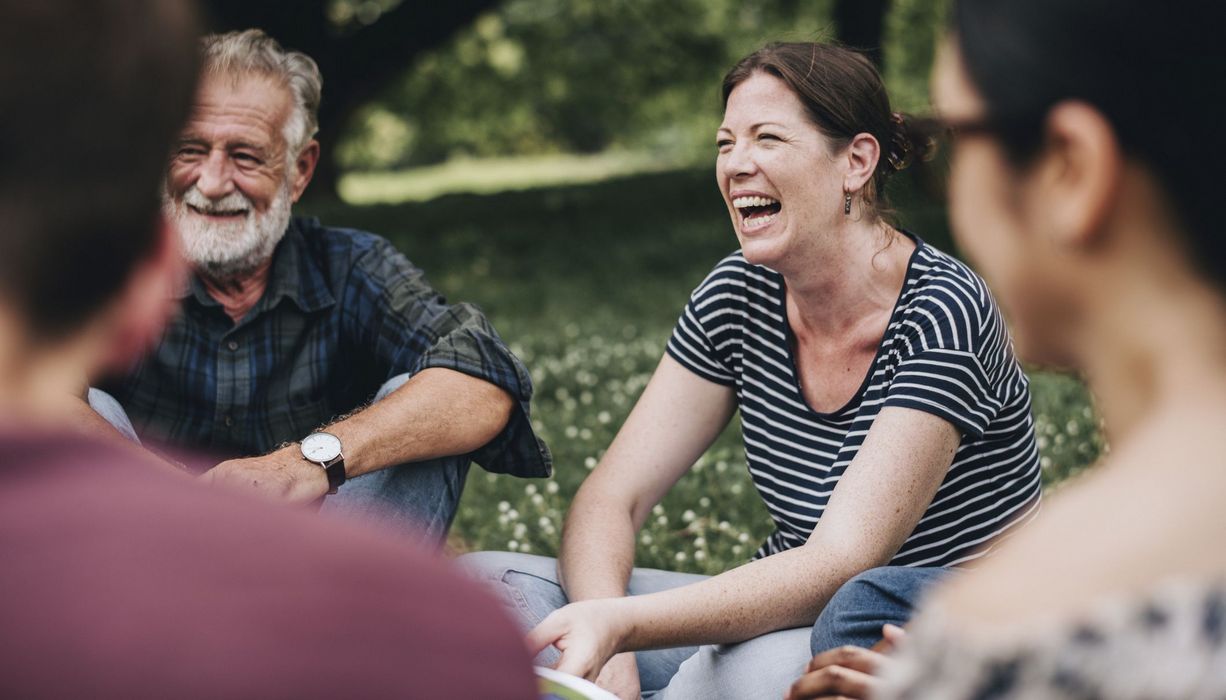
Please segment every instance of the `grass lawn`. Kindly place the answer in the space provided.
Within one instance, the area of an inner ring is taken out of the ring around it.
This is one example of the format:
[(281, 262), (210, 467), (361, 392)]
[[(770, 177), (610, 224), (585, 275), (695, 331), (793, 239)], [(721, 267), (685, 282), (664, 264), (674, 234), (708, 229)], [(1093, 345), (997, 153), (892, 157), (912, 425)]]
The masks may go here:
[[(647, 382), (689, 292), (736, 243), (710, 168), (644, 174), (596, 183), (558, 185), (494, 194), (447, 195), (423, 202), (354, 205), (318, 203), (306, 209), (329, 223), (366, 229), (390, 237), (450, 299), (478, 303), (531, 371), (536, 385), (534, 421), (556, 457), (556, 475), (550, 480), (523, 480), (472, 470), (453, 532), (453, 546), (462, 550), (498, 549), (555, 554), (566, 504), (596, 462)], [(658, 506), (640, 536), (637, 564), (713, 574), (746, 560), (772, 528), (748, 477), (736, 421)], [(1096, 421), (1080, 383), (1048, 372), (1031, 374), (1046, 479), (1053, 483), (1091, 463), (1102, 448)], [(904, 183), (894, 198), (903, 224), (932, 244), (951, 250), (941, 209), (918, 198)]]

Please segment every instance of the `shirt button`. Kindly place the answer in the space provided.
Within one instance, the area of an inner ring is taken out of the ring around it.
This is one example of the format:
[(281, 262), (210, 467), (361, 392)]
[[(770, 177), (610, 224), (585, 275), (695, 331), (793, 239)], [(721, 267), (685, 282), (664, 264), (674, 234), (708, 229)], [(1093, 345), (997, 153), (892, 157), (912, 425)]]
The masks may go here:
[(232, 351), (236, 351), (239, 346), (236, 340), (230, 340), (227, 344), (228, 349)]
[(224, 416), (223, 423), (228, 427), (233, 426), (233, 420), (232, 415), (228, 414)]

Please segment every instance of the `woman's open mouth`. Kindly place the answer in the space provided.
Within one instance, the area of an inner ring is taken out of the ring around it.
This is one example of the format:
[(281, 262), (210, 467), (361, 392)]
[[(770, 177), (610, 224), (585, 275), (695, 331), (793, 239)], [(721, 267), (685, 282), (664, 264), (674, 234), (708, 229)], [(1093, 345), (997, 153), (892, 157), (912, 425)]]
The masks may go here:
[(781, 210), (782, 206), (778, 200), (764, 196), (742, 196), (734, 199), (733, 204), (741, 217), (741, 224), (742, 230), (748, 231), (766, 226), (774, 220)]

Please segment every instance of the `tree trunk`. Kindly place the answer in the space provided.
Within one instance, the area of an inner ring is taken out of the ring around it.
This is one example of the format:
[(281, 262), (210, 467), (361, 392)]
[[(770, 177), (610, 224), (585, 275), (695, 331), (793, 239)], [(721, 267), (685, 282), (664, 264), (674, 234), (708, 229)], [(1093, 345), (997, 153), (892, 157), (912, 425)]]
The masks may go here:
[(835, 4), (833, 12), (839, 41), (849, 47), (864, 51), (880, 70), (883, 60), (881, 48), (885, 17), (891, 0), (838, 0)]

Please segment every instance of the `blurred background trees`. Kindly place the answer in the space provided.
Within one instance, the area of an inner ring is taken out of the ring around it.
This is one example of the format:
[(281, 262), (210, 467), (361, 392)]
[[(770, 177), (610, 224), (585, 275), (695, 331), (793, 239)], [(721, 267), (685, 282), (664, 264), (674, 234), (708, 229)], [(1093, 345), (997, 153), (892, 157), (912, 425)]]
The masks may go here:
[(306, 52), (317, 60), (325, 77), (320, 140), (324, 151), (315, 193), (335, 193), (338, 177), (345, 171), (387, 170), (438, 163), (455, 158), (480, 158), (562, 153), (589, 154), (615, 149), (643, 153), (669, 164), (691, 164), (709, 158), (711, 136), (719, 117), (718, 85), (723, 73), (739, 58), (769, 40), (837, 40), (864, 49), (881, 64), (901, 109), (924, 107), (926, 75), (945, 0), (455, 0), (445, 3), (398, 0), (207, 0), (214, 30), (261, 27), (286, 45)]

